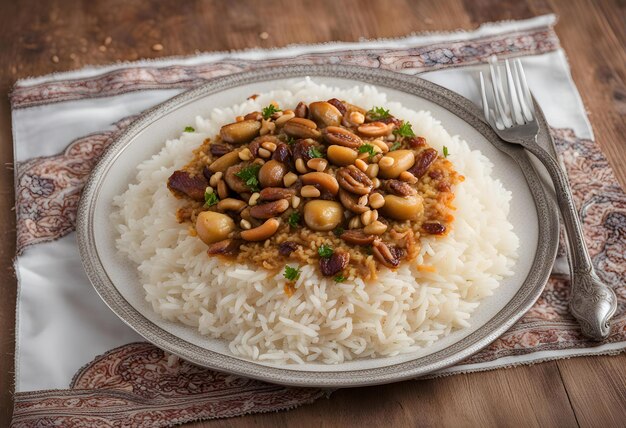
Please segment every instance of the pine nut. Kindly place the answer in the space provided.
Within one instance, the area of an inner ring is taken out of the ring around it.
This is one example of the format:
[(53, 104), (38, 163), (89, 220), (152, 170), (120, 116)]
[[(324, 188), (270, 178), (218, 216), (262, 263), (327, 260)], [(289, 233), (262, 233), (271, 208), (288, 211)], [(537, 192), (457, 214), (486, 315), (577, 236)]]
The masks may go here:
[(378, 163), (380, 167), (387, 168), (391, 167), (395, 162), (395, 159), (391, 157), (387, 156), (383, 156), (379, 161)]
[(380, 235), (384, 233), (387, 229), (387, 225), (377, 220), (376, 220), (365, 226), (363, 230), (366, 234)]
[(301, 201), (301, 198), (297, 196), (294, 195), (291, 200), (291, 202), (292, 208), (296, 209), (299, 205)]
[(260, 135), (265, 135), (270, 133), (274, 131), (276, 127), (275, 123), (268, 120), (263, 119), (261, 126), (260, 133)]
[(357, 111), (354, 111), (350, 113), (349, 118), (350, 122), (351, 122), (356, 125), (359, 125), (364, 123), (365, 117), (363, 114)]
[(245, 230), (247, 230), (251, 229), (252, 225), (251, 224), (248, 220), (242, 219), (240, 222), (240, 227)]
[(356, 229), (361, 227), (362, 225), (361, 221), (359, 216), (355, 216), (350, 220), (348, 225), (349, 229)]
[(264, 148), (259, 148), (258, 151), (258, 155), (263, 158), (267, 158), (271, 157), (271, 152), (268, 150)]
[(210, 186), (214, 188), (216, 187), (218, 183), (221, 179), (223, 175), (223, 173), (221, 172), (216, 172), (216, 173), (212, 175), (209, 181)]
[(355, 166), (364, 172), (367, 170), (368, 165), (365, 161), (361, 159), (357, 159), (355, 162)]
[(248, 160), (252, 159), (252, 154), (249, 149), (250, 148), (245, 148), (239, 152), (239, 158), (244, 161), (248, 161)]
[(376, 177), (375, 176), (372, 180), (373, 186), (375, 189), (380, 188), (381, 184), (380, 180)]
[(319, 172), (323, 172), (326, 168), (328, 164), (328, 160), (321, 158), (311, 158), (307, 163), (308, 168), (312, 169)]
[(370, 154), (366, 152), (358, 154), (357, 158), (361, 160), (363, 160), (369, 158)]
[(378, 211), (376, 210), (369, 210), (361, 214), (360, 218), (362, 223), (366, 226), (375, 221), (378, 219)]
[(378, 139), (371, 142), (373, 145), (379, 148), (380, 148), (382, 153), (386, 153), (389, 152), (389, 146), (384, 142)]
[(213, 187), (209, 186), (208, 185), (205, 189), (205, 193), (208, 194), (212, 194), (214, 191)]
[(302, 197), (309, 198), (315, 198), (320, 196), (321, 194), (319, 190), (315, 187), (311, 185), (307, 185), (302, 187), (300, 193)]
[(257, 204), (258, 200), (260, 197), (260, 193), (256, 192), (252, 194), (248, 202), (248, 203), (249, 206), (253, 206)]
[(404, 171), (400, 173), (399, 178), (401, 180), (407, 182), (411, 184), (415, 184), (419, 181), (418, 180), (411, 172), (407, 171)]
[(379, 169), (379, 165), (377, 164), (369, 164), (365, 172), (368, 177), (373, 179), (374, 178), (378, 175)]
[(283, 182), (285, 187), (289, 187), (295, 183), (297, 181), (298, 177), (297, 175), (292, 172), (288, 172), (283, 178)]
[(308, 172), (308, 171), (303, 159), (302, 158), (298, 158), (297, 160), (296, 158), (295, 165), (296, 169), (299, 173), (304, 174)]
[(385, 203), (385, 200), (382, 194), (378, 193), (374, 193), (369, 196), (369, 204), (373, 209), (377, 209), (382, 207)]
[(237, 116), (236, 118), (236, 122), (240, 122), (246, 119), (243, 118), (245, 117), (243, 116)]
[(217, 193), (220, 199), (223, 199), (228, 198), (229, 191), (225, 181), (220, 179), (217, 184)]
[(358, 201), (358, 205), (364, 206), (367, 205), (368, 201), (368, 195), (362, 195), (359, 199)]
[(277, 147), (275, 143), (271, 142), (263, 142), (261, 145), (263, 148), (271, 152), (273, 152), (275, 151)]

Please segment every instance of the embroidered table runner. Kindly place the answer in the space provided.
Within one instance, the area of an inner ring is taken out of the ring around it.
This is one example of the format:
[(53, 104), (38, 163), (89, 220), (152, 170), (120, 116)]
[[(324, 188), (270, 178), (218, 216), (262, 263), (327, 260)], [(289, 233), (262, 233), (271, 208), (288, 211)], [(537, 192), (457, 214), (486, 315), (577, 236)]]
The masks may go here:
[(283, 387), (203, 369), (170, 356), (145, 341), (119, 320), (97, 296), (81, 267), (74, 231), (77, 205), (81, 189), (101, 153), (140, 112), (211, 78), (265, 66), (293, 64), (339, 63), (382, 68), (420, 76), (453, 90), (480, 104), (476, 77), (492, 54), (502, 58), (521, 57), (532, 88), (550, 123), (557, 151), (569, 176), (595, 267), (602, 279), (614, 287), (619, 301), (611, 335), (603, 344), (586, 341), (567, 309), (569, 287), (563, 250), (559, 255), (553, 275), (535, 306), (499, 340), (464, 362), (437, 375), (482, 370), (572, 356), (622, 352), (626, 347), (626, 198), (596, 143), (554, 29), (555, 17), (545, 16), (522, 21), (482, 26), (478, 31), (408, 37), (400, 39), (288, 47), (283, 49), (207, 54), (192, 57), (119, 64), (18, 81), (11, 96), (14, 140), (18, 254), (15, 263), (19, 286), (17, 317), (16, 378), (14, 426), (94, 426), (116, 424), (139, 426), (167, 426), (197, 419), (222, 417), (291, 408), (321, 398), (323, 390)]

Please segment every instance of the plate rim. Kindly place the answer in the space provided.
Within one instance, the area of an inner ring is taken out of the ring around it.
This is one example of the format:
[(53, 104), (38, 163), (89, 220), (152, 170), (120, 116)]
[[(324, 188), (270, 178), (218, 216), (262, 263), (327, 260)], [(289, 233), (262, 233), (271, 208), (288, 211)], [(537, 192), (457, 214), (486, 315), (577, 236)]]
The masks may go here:
[[(196, 364), (216, 370), (284, 385), (315, 387), (351, 387), (387, 383), (422, 376), (455, 364), (476, 353), (499, 337), (530, 309), (542, 292), (549, 277), (557, 253), (559, 224), (557, 208), (547, 192), (538, 173), (523, 148), (502, 142), (482, 118), (482, 111), (470, 101), (452, 91), (418, 77), (385, 70), (364, 67), (328, 64), (324, 65), (302, 65), (262, 68), (212, 79), (149, 109), (133, 121), (127, 128), (105, 151), (91, 173), (82, 193), (78, 209), (76, 228), (80, 258), (85, 271), (96, 292), (110, 309), (124, 322), (144, 338), (158, 347)], [(302, 371), (259, 364), (253, 361), (209, 350), (181, 339), (149, 321), (122, 296), (109, 277), (98, 255), (92, 226), (96, 199), (109, 168), (141, 131), (155, 122), (162, 116), (200, 98), (245, 84), (284, 78), (296, 78), (305, 76), (349, 79), (359, 83), (392, 88), (431, 101), (460, 118), (486, 138), (490, 143), (513, 159), (522, 171), (533, 196), (538, 218), (538, 235), (537, 249), (529, 273), (518, 291), (504, 307), (476, 331), (445, 348), (431, 354), (388, 366), (344, 371)], [(544, 115), (540, 112), (538, 119), (540, 130), (539, 138), (551, 138)]]

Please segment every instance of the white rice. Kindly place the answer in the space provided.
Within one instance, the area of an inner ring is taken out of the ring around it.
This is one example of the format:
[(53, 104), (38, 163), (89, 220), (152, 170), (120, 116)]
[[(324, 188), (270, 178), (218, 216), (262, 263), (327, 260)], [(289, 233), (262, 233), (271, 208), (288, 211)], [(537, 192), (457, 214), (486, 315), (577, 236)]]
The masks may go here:
[[(230, 108), (214, 109), (209, 118), (196, 117), (194, 133), (183, 133), (179, 139), (167, 141), (161, 152), (138, 166), (137, 179), (125, 193), (115, 199), (117, 210), (112, 217), (118, 231), (117, 248), (136, 263), (147, 300), (161, 317), (195, 327), (203, 335), (227, 340), (233, 354), (255, 360), (289, 363), (317, 362), (331, 364), (366, 357), (392, 356), (426, 347), (455, 329), (468, 327), (481, 299), (492, 294), (504, 277), (510, 276), (517, 257), (518, 240), (507, 218), (511, 196), (498, 180), (491, 177), (492, 165), (486, 157), (457, 137), (451, 137), (427, 111), (412, 111), (386, 99), (386, 95), (369, 86), (341, 90), (317, 84), (306, 79)], [(444, 145), (448, 147), (450, 160), (466, 180), (455, 188), (456, 218), (452, 232), (444, 238), (423, 238), (420, 256), (411, 264), (405, 263), (396, 271), (382, 270), (375, 282), (366, 283), (360, 279), (338, 284), (319, 275), (315, 266), (303, 266), (294, 295), (289, 298), (284, 292), (285, 280), (281, 273), (273, 276), (255, 266), (229, 265), (207, 256), (205, 244), (188, 234), (188, 225), (176, 222), (175, 212), (184, 203), (171, 195), (166, 185), (169, 175), (190, 161), (193, 150), (207, 137), (213, 138), (223, 124), (234, 121), (235, 116), (259, 109), (275, 100), (282, 106), (293, 106), (300, 100), (309, 102), (333, 97), (339, 98), (364, 107), (385, 106), (396, 116), (411, 122), (417, 134), (425, 137), (430, 145), (441, 152)], [(416, 266), (421, 264), (433, 266), (437, 272), (419, 272)]]

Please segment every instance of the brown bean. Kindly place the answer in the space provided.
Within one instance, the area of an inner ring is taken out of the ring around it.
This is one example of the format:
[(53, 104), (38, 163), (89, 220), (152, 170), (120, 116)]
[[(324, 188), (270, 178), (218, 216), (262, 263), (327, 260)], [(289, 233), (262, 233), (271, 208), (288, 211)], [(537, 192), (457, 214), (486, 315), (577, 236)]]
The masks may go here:
[(418, 179), (422, 177), (427, 172), (430, 167), (438, 157), (438, 152), (432, 148), (428, 148), (428, 149), (421, 151), (417, 156), (414, 164), (408, 171), (414, 175)]
[(327, 150), (327, 157), (329, 161), (335, 165), (340, 166), (345, 166), (349, 165), (354, 164), (357, 158), (357, 152), (353, 149), (346, 147), (338, 145), (330, 145)]
[(336, 173), (338, 184), (347, 191), (353, 193), (360, 195), (369, 194), (373, 187), (372, 181), (368, 176), (353, 165), (346, 167), (340, 168)]
[(262, 187), (278, 187), (282, 186), (283, 182), (283, 177), (288, 171), (287, 167), (282, 163), (275, 160), (269, 160), (263, 165), (261, 167), (258, 173), (258, 180)]
[(240, 162), (241, 160), (239, 157), (239, 149), (237, 149), (225, 154), (214, 161), (208, 167), (210, 171), (214, 173), (217, 172), (224, 172), (230, 167)]
[(407, 183), (399, 180), (392, 179), (386, 181), (384, 185), (384, 189), (389, 193), (402, 197), (407, 196), (416, 195), (417, 191)]
[(295, 112), (295, 116), (300, 118), (304, 118), (308, 117), (308, 108), (307, 104), (301, 101), (297, 105), (294, 111)]
[(236, 144), (242, 144), (250, 142), (254, 138), (260, 134), (261, 124), (258, 120), (245, 120), (240, 122), (236, 122), (223, 126), (220, 130), (220, 136), (224, 142)]
[(196, 232), (201, 240), (208, 245), (226, 239), (231, 232), (235, 230), (235, 222), (228, 216), (221, 213), (210, 211), (203, 211), (198, 216), (196, 220)]
[(241, 162), (240, 164), (229, 167), (226, 171), (224, 175), (224, 180), (230, 189), (240, 194), (246, 192), (250, 190), (246, 183), (237, 176), (235, 175), (239, 172), (247, 165)]
[(340, 224), (343, 219), (343, 207), (337, 202), (317, 199), (317, 200), (308, 201), (304, 207), (304, 218), (305, 222), (310, 229), (317, 231), (327, 231), (335, 229)]
[(302, 183), (305, 185), (315, 185), (325, 189), (333, 195), (336, 195), (339, 190), (339, 185), (336, 178), (331, 175), (327, 173), (321, 172), (311, 172), (301, 176)]
[(385, 155), (386, 158), (390, 158), (394, 160), (390, 165), (385, 165), (379, 164), (379, 172), (378, 177), (383, 178), (397, 178), (400, 174), (400, 173), (409, 169), (414, 165), (415, 159), (414, 153), (409, 150), (397, 150), (389, 152)]
[(357, 128), (360, 134), (370, 138), (386, 136), (392, 133), (393, 127), (392, 125), (389, 125), (379, 121), (375, 122), (366, 123), (361, 125)]
[(261, 225), (257, 227), (247, 230), (241, 231), (241, 238), (247, 241), (261, 241), (266, 239), (270, 237), (276, 233), (280, 225), (280, 221), (275, 218), (270, 218)]
[(217, 203), (217, 207), (216, 207), (219, 212), (228, 212), (226, 211), (238, 212), (242, 211), (247, 205), (246, 202), (239, 199), (230, 198), (226, 198), (221, 200)]
[(342, 271), (348, 265), (350, 258), (349, 253), (337, 251), (327, 258), (320, 258), (319, 263), (321, 273), (325, 276), (332, 276), (336, 275)]
[(324, 129), (322, 133), (325, 141), (330, 144), (334, 144), (355, 149), (362, 145), (362, 141), (360, 137), (348, 130), (347, 129), (335, 126), (329, 126)]
[(275, 201), (281, 199), (289, 199), (296, 194), (296, 189), (291, 188), (273, 187), (266, 187), (260, 191), (260, 199), (264, 201)]
[(410, 220), (414, 221), (419, 219), (419, 218), (424, 212), (423, 200), (421, 196), (417, 195), (402, 197), (394, 195), (385, 195), (385, 204), (380, 208), (380, 212), (386, 217), (401, 221)]
[(357, 229), (347, 230), (343, 232), (340, 236), (341, 239), (351, 244), (365, 246), (370, 245), (374, 240), (376, 236), (367, 234), (361, 230)]
[(255, 218), (260, 219), (267, 219), (278, 216), (288, 209), (290, 205), (289, 200), (285, 199), (278, 200), (256, 205), (250, 208), (250, 215)]
[(329, 126), (336, 126), (340, 125), (342, 118), (342, 113), (333, 105), (327, 102), (321, 101), (317, 101), (319, 102), (314, 102), (309, 105), (309, 112), (310, 118), (314, 121), (320, 126), (324, 127)]

